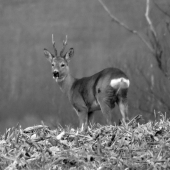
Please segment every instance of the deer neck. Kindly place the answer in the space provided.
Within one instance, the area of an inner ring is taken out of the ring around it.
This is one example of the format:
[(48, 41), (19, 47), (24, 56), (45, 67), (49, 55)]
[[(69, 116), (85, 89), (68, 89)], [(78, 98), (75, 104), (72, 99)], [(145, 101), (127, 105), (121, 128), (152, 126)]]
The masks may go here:
[(58, 83), (60, 87), (61, 91), (69, 96), (69, 93), (71, 88), (73, 84), (76, 79), (70, 74), (68, 74), (64, 80), (60, 82), (58, 82)]

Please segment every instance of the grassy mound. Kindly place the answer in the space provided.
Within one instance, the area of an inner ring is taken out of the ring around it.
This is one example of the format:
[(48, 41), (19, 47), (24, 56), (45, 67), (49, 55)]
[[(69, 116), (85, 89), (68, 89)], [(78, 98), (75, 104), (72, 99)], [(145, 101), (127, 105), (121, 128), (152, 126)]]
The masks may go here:
[(65, 128), (59, 127), (55, 130), (51, 130), (44, 124), (22, 129), (19, 124), (15, 127), (8, 129), (0, 138), (0, 169), (7, 170), (24, 169), (35, 170), (33, 169), (50, 170), (77, 170), (75, 169), (84, 170), (118, 170), (124, 169), (128, 170), (141, 169), (170, 169), (170, 121), (162, 117), (161, 121), (150, 122), (146, 124), (139, 125), (137, 122), (138, 117), (136, 117), (125, 126), (105, 126), (97, 125), (93, 126), (85, 133), (80, 131), (80, 129)]

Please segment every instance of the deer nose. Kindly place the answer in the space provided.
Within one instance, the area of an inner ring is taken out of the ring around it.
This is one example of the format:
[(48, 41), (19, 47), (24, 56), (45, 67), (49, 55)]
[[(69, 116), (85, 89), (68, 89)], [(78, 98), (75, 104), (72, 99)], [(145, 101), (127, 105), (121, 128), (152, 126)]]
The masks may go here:
[(59, 72), (56, 70), (53, 71), (53, 76), (54, 78), (58, 78), (59, 76)]

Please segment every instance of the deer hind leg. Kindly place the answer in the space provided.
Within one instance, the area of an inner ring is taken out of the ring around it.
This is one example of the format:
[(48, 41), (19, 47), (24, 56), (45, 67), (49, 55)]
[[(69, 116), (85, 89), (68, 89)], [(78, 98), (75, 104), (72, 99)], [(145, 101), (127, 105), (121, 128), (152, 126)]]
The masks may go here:
[(123, 122), (125, 123), (128, 119), (128, 106), (127, 99), (122, 99), (120, 100), (119, 100), (118, 104), (122, 117)]
[(108, 87), (103, 91), (105, 92), (99, 91), (102, 92), (98, 94), (97, 99), (98, 102), (100, 106), (102, 112), (104, 116), (105, 117), (106, 117), (107, 124), (111, 125), (112, 123), (111, 119), (112, 117), (113, 110), (115, 106), (115, 103), (117, 99), (115, 95), (116, 92), (117, 91), (110, 86), (106, 86)]
[(89, 120), (88, 119), (88, 113), (85, 109), (83, 110), (75, 109), (76, 112), (78, 116), (79, 120), (79, 126), (81, 129), (81, 131), (86, 131), (87, 129)]
[(121, 89), (121, 91), (119, 95), (117, 103), (119, 107), (120, 112), (122, 116), (122, 121), (125, 123), (129, 120), (128, 115), (128, 106), (127, 93), (127, 89)]
[(112, 111), (112, 109), (108, 106), (110, 105), (106, 105), (108, 104), (104, 101), (104, 98), (103, 100), (99, 100), (98, 102), (99, 104), (103, 115), (106, 119), (107, 124), (110, 125), (112, 124), (111, 118), (113, 117), (111, 116), (112, 114), (111, 115)]

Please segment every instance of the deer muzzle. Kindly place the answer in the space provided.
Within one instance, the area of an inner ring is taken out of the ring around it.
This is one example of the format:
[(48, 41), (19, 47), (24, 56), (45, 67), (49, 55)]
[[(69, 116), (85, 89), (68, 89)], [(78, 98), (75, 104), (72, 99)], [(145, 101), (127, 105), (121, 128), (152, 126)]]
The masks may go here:
[(53, 73), (53, 78), (56, 78), (54, 79), (59, 78), (59, 72), (56, 70), (54, 70)]

